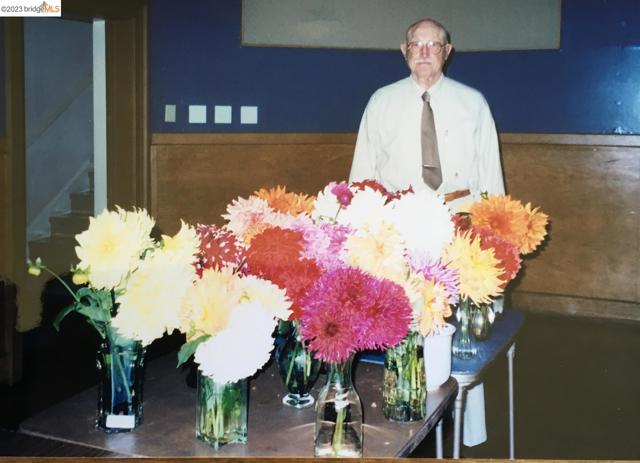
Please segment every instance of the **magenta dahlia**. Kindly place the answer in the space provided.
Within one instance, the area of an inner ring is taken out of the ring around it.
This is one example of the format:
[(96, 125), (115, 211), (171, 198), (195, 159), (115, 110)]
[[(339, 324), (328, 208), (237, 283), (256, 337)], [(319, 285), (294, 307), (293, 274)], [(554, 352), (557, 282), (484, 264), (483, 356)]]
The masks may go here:
[(301, 333), (304, 338), (310, 341), (309, 347), (316, 357), (328, 362), (341, 362), (357, 351), (368, 349), (390, 347), (396, 345), (406, 337), (412, 317), (411, 305), (402, 287), (388, 280), (375, 277), (361, 270), (349, 266), (332, 270), (322, 275), (313, 285), (302, 300)]

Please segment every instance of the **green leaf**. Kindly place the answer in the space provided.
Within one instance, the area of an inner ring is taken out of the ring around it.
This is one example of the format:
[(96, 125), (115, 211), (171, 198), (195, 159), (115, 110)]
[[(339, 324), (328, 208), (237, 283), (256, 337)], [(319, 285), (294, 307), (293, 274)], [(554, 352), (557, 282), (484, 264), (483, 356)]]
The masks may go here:
[(73, 303), (61, 310), (56, 317), (53, 323), (54, 328), (58, 331), (60, 330), (60, 324), (62, 321), (70, 312), (79, 310), (76, 303)]
[(178, 353), (178, 367), (185, 363), (195, 352), (198, 346), (203, 342), (207, 340), (212, 336), (208, 335), (203, 335), (199, 337), (182, 345)]

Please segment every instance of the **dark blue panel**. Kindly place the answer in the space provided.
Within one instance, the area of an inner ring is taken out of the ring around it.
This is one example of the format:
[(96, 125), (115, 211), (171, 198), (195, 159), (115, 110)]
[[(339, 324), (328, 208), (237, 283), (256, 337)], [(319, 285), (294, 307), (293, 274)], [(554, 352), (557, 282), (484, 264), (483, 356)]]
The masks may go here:
[[(150, 5), (150, 124), (153, 132), (242, 132), (352, 132), (356, 130), (366, 102), (376, 88), (406, 76), (408, 72), (400, 52), (326, 49), (241, 47), (241, 0), (191, 0), (176, 7), (174, 0), (154, 0)], [(509, 52), (458, 53), (449, 68), (450, 76), (481, 90), (490, 102), (499, 130), (519, 132), (616, 133), (640, 133), (640, 95), (637, 82), (640, 74), (640, 0), (563, 0), (561, 50)], [(187, 113), (189, 104), (204, 104), (209, 108), (207, 124), (187, 124)], [(259, 106), (259, 125), (239, 125), (240, 105)], [(215, 125), (213, 119), (213, 105), (232, 105), (233, 124)], [(177, 123), (163, 122), (165, 104), (177, 104)]]
[(499, 130), (510, 132), (603, 133), (615, 133), (628, 134), (640, 132), (640, 49), (608, 47), (599, 49), (598, 53), (588, 50), (567, 52), (559, 51), (460, 54), (451, 65), (449, 73), (452, 77), (465, 82), (483, 92), (490, 103)]
[(563, 0), (562, 35), (562, 48), (592, 48), (612, 46), (640, 46), (640, 0)]

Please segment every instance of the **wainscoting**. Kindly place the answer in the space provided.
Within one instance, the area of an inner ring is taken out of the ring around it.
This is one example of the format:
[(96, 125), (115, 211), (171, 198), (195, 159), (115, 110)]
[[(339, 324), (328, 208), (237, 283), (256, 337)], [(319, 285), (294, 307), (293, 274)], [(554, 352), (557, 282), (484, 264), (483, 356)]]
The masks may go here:
[(640, 183), (640, 136), (597, 136), (505, 134), (500, 137), (507, 191), (515, 197), (541, 207), (551, 218), (550, 239), (534, 258), (525, 260), (525, 272), (512, 293), (513, 305), (527, 309), (628, 320), (640, 321), (640, 219), (639, 213)]

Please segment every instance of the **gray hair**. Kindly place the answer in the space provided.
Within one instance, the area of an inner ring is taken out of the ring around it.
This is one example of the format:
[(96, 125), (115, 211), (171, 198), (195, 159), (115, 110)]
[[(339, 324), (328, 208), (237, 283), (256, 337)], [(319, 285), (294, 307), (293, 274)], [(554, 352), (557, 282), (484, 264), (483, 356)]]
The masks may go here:
[(430, 18), (425, 18), (419, 20), (412, 24), (407, 28), (406, 35), (406, 39), (405, 39), (408, 44), (410, 37), (413, 33), (421, 24), (425, 23), (429, 23), (435, 26), (441, 30), (443, 38), (447, 44), (451, 43), (450, 33), (448, 31), (441, 23), (434, 19)]

